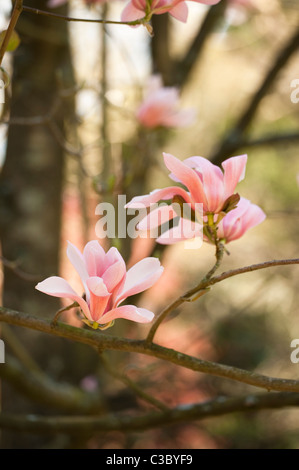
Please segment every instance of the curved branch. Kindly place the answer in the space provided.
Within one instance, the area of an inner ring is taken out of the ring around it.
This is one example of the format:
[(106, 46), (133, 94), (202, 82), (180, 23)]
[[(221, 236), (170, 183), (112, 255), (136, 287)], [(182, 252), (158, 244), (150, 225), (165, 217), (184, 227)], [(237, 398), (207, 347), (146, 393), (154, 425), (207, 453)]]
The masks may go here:
[[(190, 301), (193, 294), (189, 295), (189, 291), (181, 296), (164, 309), (158, 316), (154, 322), (150, 330), (146, 339), (147, 342), (152, 342), (157, 330), (160, 325), (168, 315), (172, 311), (186, 301)], [(224, 251), (224, 245), (216, 241), (216, 251), (215, 255), (216, 257), (216, 261), (214, 265), (201, 281), (194, 294), (202, 291), (201, 295), (198, 295), (196, 298), (206, 293), (209, 285), (209, 281), (213, 275), (219, 267), (223, 257)], [(204, 285), (205, 283), (206, 287), (200, 287)]]
[(180, 406), (168, 411), (162, 411), (153, 412), (140, 416), (125, 416), (122, 414), (110, 414), (103, 417), (83, 416), (67, 417), (69, 416), (58, 416), (44, 417), (36, 415), (22, 416), (14, 414), (2, 413), (0, 416), (0, 428), (10, 429), (21, 432), (45, 433), (47, 434), (66, 433), (72, 435), (88, 435), (95, 432), (120, 431), (124, 432), (151, 429), (156, 427), (167, 426), (184, 422), (205, 419), (211, 417), (220, 416), (235, 412), (244, 412), (268, 409), (278, 409), (295, 406), (299, 406), (299, 394), (287, 393), (264, 393), (235, 398), (220, 397), (204, 403), (187, 405)]
[(54, 328), (50, 321), (40, 318), (36, 318), (26, 314), (17, 312), (0, 306), (0, 321), (20, 326), (29, 328), (89, 345), (95, 347), (101, 351), (106, 350), (125, 351), (133, 353), (137, 353), (153, 357), (184, 367), (191, 370), (237, 381), (268, 390), (299, 392), (299, 380), (283, 379), (270, 377), (257, 373), (248, 371), (234, 367), (203, 360), (185, 354), (144, 340), (133, 340), (110, 336), (100, 333), (59, 323)]
[(204, 295), (209, 287), (224, 280), (237, 275), (255, 271), (271, 267), (296, 264), (299, 264), (299, 259), (289, 259), (285, 260), (275, 260), (239, 268), (224, 272), (216, 277), (211, 277), (217, 267), (217, 261), (211, 271), (201, 280), (199, 284), (182, 295), (170, 304), (160, 313), (152, 327), (147, 337), (147, 341), (151, 342), (153, 339), (158, 327), (170, 313), (181, 305), (186, 301), (192, 300), (192, 297), (198, 294)]

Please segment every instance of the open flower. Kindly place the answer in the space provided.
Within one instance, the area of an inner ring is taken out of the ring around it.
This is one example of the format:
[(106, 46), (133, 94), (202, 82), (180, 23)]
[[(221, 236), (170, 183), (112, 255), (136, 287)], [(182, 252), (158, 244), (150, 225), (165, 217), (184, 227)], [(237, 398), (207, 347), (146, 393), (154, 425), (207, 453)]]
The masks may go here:
[(105, 329), (112, 325), (117, 318), (122, 318), (142, 323), (147, 323), (153, 320), (154, 314), (146, 309), (130, 305), (119, 306), (127, 297), (137, 294), (152, 286), (159, 278), (164, 270), (157, 258), (146, 258), (138, 262), (127, 271), (124, 260), (116, 248), (112, 248), (106, 253), (99, 243), (95, 240), (87, 243), (82, 253), (72, 244), (68, 242), (67, 255), (80, 277), (85, 291), (84, 297), (77, 294), (66, 280), (56, 276), (50, 277), (37, 284), (36, 289), (51, 296), (68, 298), (78, 303), (84, 316), (83, 321), (94, 328)]
[[(188, 17), (188, 6), (184, 0), (152, 0), (148, 2), (145, 0), (130, 0), (124, 9), (121, 16), (121, 20), (126, 22), (133, 21), (146, 17), (150, 19), (153, 14), (162, 14), (168, 12), (174, 17), (180, 21), (186, 22)], [(189, 0), (199, 3), (207, 5), (212, 5), (216, 4), (220, 2), (220, 0)]]
[(236, 208), (229, 212), (220, 222), (217, 227), (217, 234), (218, 238), (226, 243), (228, 243), (239, 238), (244, 235), (245, 232), (264, 221), (266, 216), (262, 209), (245, 198), (241, 197), (239, 202)]
[(160, 76), (155, 75), (150, 78), (149, 82), (147, 95), (137, 111), (137, 119), (145, 128), (155, 128), (160, 126), (167, 127), (182, 127), (190, 125), (194, 121), (195, 115), (195, 109), (179, 109), (179, 92), (177, 88), (173, 87), (164, 87)]
[[(169, 177), (185, 186), (187, 190), (179, 186), (172, 186), (156, 190), (147, 195), (134, 197), (126, 206), (126, 208), (143, 209), (151, 206), (153, 210), (137, 225), (139, 230), (151, 230), (179, 216), (181, 217), (179, 225), (167, 232), (156, 240), (160, 243), (172, 243), (181, 239), (192, 238), (199, 233), (208, 216), (213, 216), (221, 213), (221, 218), (236, 206), (240, 196), (234, 193), (238, 182), (244, 178), (247, 159), (246, 155), (231, 157), (222, 163), (223, 171), (218, 167), (205, 158), (197, 156), (191, 157), (181, 161), (172, 155), (164, 153), (164, 163), (171, 173)], [(170, 204), (165, 204), (156, 206), (159, 201), (170, 201)]]

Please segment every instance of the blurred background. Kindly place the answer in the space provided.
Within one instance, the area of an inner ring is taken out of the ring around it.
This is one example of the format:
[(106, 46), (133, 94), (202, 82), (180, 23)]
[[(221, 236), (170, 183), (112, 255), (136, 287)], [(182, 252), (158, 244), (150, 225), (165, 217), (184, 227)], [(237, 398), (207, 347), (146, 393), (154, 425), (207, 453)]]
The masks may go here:
[[(98, 238), (94, 228), (99, 217), (95, 212), (99, 202), (111, 202), (117, 207), (117, 195), (126, 195), (127, 199), (169, 185), (168, 172), (163, 163), (162, 152), (171, 153), (180, 159), (200, 154), (218, 165), (231, 156), (248, 153), (246, 179), (237, 186), (239, 193), (261, 207), (268, 216), (265, 221), (228, 246), (220, 271), (275, 259), (298, 258), (299, 93), (291, 83), (299, 77), (298, 0), (232, 1), (224, 0), (212, 8), (188, 1), (189, 17), (185, 25), (166, 14), (153, 17), (154, 36), (150, 36), (145, 27), (75, 23), (23, 12), (16, 28), (22, 42), (14, 53), (7, 53), (2, 64), (11, 79), (1, 110), (0, 141), (0, 188), (1, 294), (3, 306), (49, 319), (62, 305), (59, 300), (37, 292), (34, 288), (37, 282), (51, 275), (62, 275), (80, 292), (82, 286), (66, 256), (67, 239), (82, 250), (87, 241)], [(299, 379), (299, 365), (291, 362), (291, 340), (299, 337), (298, 314), (298, 266), (285, 266), (237, 276), (218, 284), (197, 302), (185, 304), (159, 327), (155, 342), (194, 356), (277, 377)], [(89, 347), (2, 324), (1, 335), (6, 347), (8, 373), (2, 370), (1, 399), (3, 411), (24, 414), (36, 413), (44, 416), (79, 412), (30, 392), (19, 377), (27, 370), (41, 371), (59, 388), (66, 384), (89, 391), (104, 399), (105, 411), (149, 411), (153, 408), (105, 369), (96, 352)], [(39, 436), (2, 430), (1, 448), (96, 448), (100, 449), (295, 448), (299, 447), (299, 413), (295, 408), (234, 415), (139, 432), (83, 435), (75, 439), (69, 435)], [(150, 394), (171, 406), (199, 402), (221, 395), (236, 396), (259, 390), (242, 384), (185, 370), (151, 358), (121, 353), (106, 353), (114, 371), (124, 372)], [(104, 247), (117, 246), (129, 266), (145, 256), (159, 256), (166, 271), (157, 284), (135, 301), (156, 313), (200, 280), (214, 264), (214, 248), (206, 243), (199, 250), (187, 249), (182, 242), (165, 248), (149, 240), (115, 238), (99, 240)], [(147, 127), (138, 120), (137, 112), (148, 92), (148, 80), (154, 73), (160, 76), (164, 87), (176, 87), (179, 91), (179, 106), (183, 109), (193, 108), (196, 113), (193, 122), (185, 127)], [(45, 0), (26, 0), (24, 5), (78, 18), (119, 20), (125, 2), (118, 0), (88, 5), (79, 0), (51, 9)], [(120, 320), (106, 334), (143, 339), (149, 327)], [(0, 12), (1, 30), (6, 29), (10, 17), (11, 1), (1, 1)], [(83, 327), (74, 311), (64, 315), (64, 321)]]

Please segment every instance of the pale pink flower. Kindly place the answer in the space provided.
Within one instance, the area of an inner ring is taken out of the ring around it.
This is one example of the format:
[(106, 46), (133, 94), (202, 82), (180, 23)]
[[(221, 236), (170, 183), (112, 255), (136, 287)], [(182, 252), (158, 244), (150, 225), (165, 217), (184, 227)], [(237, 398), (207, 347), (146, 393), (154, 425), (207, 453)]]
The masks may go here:
[[(174, 17), (180, 21), (185, 22), (187, 21), (188, 13), (188, 7), (186, 1), (182, 0), (152, 0), (150, 6), (150, 11), (147, 11), (147, 4), (146, 0), (130, 0), (124, 9), (121, 16), (121, 20), (126, 22), (133, 21), (143, 18), (147, 15), (148, 19), (154, 14), (162, 14), (168, 12)], [(199, 3), (207, 5), (214, 5), (220, 2), (220, 0), (189, 0)]]
[(258, 11), (258, 7), (254, 4), (253, 0), (229, 0), (227, 6), (225, 13), (225, 17), (229, 27), (230, 25), (237, 26), (241, 25), (247, 21), (249, 16), (254, 12)]
[[(220, 222), (217, 226), (217, 234), (218, 238), (226, 243), (228, 243), (239, 238), (244, 235), (245, 232), (259, 224), (265, 220), (266, 216), (262, 209), (245, 198), (241, 197), (239, 202), (236, 208), (230, 211)], [(208, 241), (207, 239), (204, 241)]]
[[(47, 6), (51, 8), (55, 8), (67, 3), (69, 1), (67, 0), (49, 0), (47, 4)], [(95, 4), (99, 4), (104, 3), (108, 0), (84, 0), (85, 4), (90, 5)]]
[(164, 87), (160, 76), (157, 75), (150, 78), (149, 82), (147, 95), (137, 111), (137, 119), (145, 128), (155, 128), (160, 126), (165, 127), (184, 127), (192, 124), (196, 114), (195, 109), (179, 109), (179, 92), (177, 88), (173, 87)]
[(67, 256), (78, 273), (84, 286), (85, 296), (78, 295), (66, 280), (56, 276), (50, 277), (36, 285), (36, 289), (51, 296), (68, 298), (78, 303), (84, 316), (83, 321), (94, 328), (107, 328), (112, 325), (115, 319), (122, 318), (142, 323), (147, 323), (153, 320), (154, 314), (148, 310), (131, 305), (118, 306), (128, 297), (137, 294), (152, 286), (159, 278), (164, 270), (157, 258), (149, 257), (138, 262), (127, 271), (125, 263), (117, 249), (113, 247), (106, 253), (99, 243), (95, 240), (87, 243), (82, 253), (72, 244), (68, 242)]

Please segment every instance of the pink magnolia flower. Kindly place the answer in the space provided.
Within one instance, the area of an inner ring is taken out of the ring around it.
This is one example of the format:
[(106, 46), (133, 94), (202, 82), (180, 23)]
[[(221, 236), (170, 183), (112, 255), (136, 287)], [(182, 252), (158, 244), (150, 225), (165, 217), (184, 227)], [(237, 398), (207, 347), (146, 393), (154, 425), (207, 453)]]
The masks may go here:
[[(153, 207), (148, 215), (140, 221), (137, 228), (141, 230), (152, 230), (172, 220), (177, 222), (177, 217), (180, 216), (179, 224), (168, 230), (157, 238), (157, 242), (168, 244), (194, 237), (199, 235), (206, 218), (209, 214), (217, 214), (228, 211), (228, 204), (235, 191), (238, 182), (244, 178), (247, 159), (247, 155), (232, 157), (222, 163), (223, 171), (204, 157), (194, 156), (182, 161), (170, 154), (164, 153), (164, 163), (171, 173), (169, 177), (185, 186), (187, 190), (179, 186), (172, 186), (156, 190), (147, 195), (134, 197), (126, 206), (126, 208), (143, 209), (147, 207)], [(170, 204), (159, 205), (153, 208), (160, 201), (171, 201)], [(184, 213), (179, 213), (181, 206)]]
[[(218, 167), (205, 158), (197, 156), (191, 157), (181, 161), (171, 154), (163, 153), (165, 165), (171, 173), (169, 175), (173, 180), (182, 184), (189, 190), (187, 191), (179, 186), (173, 186), (162, 189), (155, 190), (148, 195), (134, 197), (126, 206), (128, 208), (137, 208), (148, 207), (153, 203), (163, 200), (171, 200), (176, 196), (182, 199), (194, 209), (197, 202), (203, 204), (203, 214), (213, 214), (220, 213), (223, 209), (228, 198), (233, 195), (238, 182), (244, 178), (247, 159), (247, 155), (232, 157), (223, 162), (222, 165), (224, 172)], [(165, 216), (167, 211), (171, 214), (171, 208), (165, 209)]]
[(248, 200), (242, 197), (239, 202), (236, 208), (230, 211), (220, 222), (217, 227), (217, 232), (218, 238), (222, 240), (226, 243), (228, 243), (239, 238), (244, 235), (245, 232), (264, 221), (266, 216), (262, 209), (258, 206), (252, 203)]
[(78, 303), (84, 316), (83, 321), (94, 328), (105, 329), (112, 325), (115, 319), (122, 318), (142, 323), (147, 323), (153, 320), (154, 314), (146, 309), (130, 305), (119, 306), (127, 297), (137, 294), (152, 286), (161, 276), (163, 269), (158, 259), (149, 257), (138, 262), (127, 271), (124, 260), (116, 248), (112, 248), (106, 253), (99, 243), (95, 240), (87, 243), (82, 253), (72, 244), (68, 242), (67, 255), (80, 277), (85, 291), (84, 297), (77, 294), (66, 280), (56, 276), (50, 277), (37, 284), (36, 289), (51, 296), (71, 299)]
[(159, 126), (168, 127), (183, 127), (192, 124), (195, 118), (195, 109), (179, 109), (179, 92), (177, 88), (173, 87), (163, 87), (161, 77), (156, 75), (150, 78), (147, 95), (137, 111), (137, 119), (145, 128), (155, 128)]
[[(187, 21), (188, 13), (188, 7), (185, 0), (152, 0), (148, 2), (145, 0), (130, 0), (124, 9), (121, 16), (121, 20), (126, 22), (133, 21), (146, 17), (150, 18), (154, 14), (162, 14), (168, 12), (174, 17), (180, 21), (185, 22)], [(214, 5), (220, 2), (220, 0), (189, 0), (199, 3), (207, 5)], [(149, 12), (147, 4), (150, 3), (150, 7)]]

